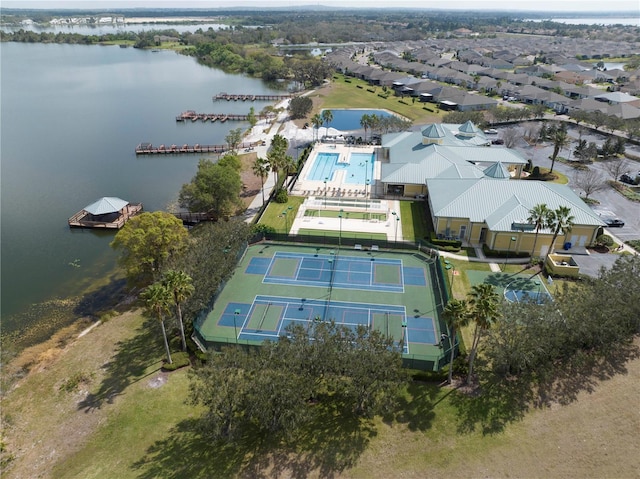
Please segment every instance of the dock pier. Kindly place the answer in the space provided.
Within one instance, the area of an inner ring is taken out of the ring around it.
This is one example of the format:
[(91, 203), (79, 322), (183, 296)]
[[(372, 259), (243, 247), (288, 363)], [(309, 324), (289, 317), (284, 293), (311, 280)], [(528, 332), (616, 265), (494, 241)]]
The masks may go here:
[(284, 94), (280, 95), (270, 94), (261, 95), (243, 94), (230, 94), (222, 92), (223, 93), (219, 93), (213, 97), (213, 101), (223, 100), (232, 101), (275, 101), (287, 99), (292, 98), (296, 96), (295, 94)]
[[(167, 146), (163, 144), (155, 146), (150, 143), (140, 143), (135, 150), (136, 155), (180, 154), (209, 153), (221, 154), (230, 150), (228, 145), (224, 144), (220, 145), (205, 145), (199, 144), (191, 145), (185, 144), (181, 146), (174, 144)], [(238, 145), (237, 150), (249, 150), (261, 144), (260, 142), (255, 142), (249, 143), (245, 142)]]
[[(213, 123), (217, 121), (223, 122), (230, 121), (248, 121), (250, 115), (217, 113), (198, 113), (192, 110), (187, 110), (176, 117), (176, 122), (182, 122), (189, 121), (194, 122), (199, 120), (204, 122), (209, 121)], [(273, 118), (276, 115), (265, 115), (257, 114), (253, 116), (258, 120)]]

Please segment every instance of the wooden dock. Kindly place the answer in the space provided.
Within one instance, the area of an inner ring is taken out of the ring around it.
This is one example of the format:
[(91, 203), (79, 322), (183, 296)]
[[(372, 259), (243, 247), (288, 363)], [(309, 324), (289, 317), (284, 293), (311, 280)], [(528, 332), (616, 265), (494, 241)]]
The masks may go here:
[(209, 213), (195, 212), (180, 212), (172, 214), (183, 222), (183, 224), (192, 226), (204, 222), (212, 221), (215, 222), (218, 218), (213, 215)]
[(84, 210), (80, 211), (67, 220), (70, 227), (89, 228), (114, 229), (121, 229), (129, 219), (142, 211), (144, 206), (140, 203), (129, 203), (126, 207), (119, 211), (101, 215), (94, 215)]
[[(182, 113), (176, 117), (176, 121), (181, 122), (189, 121), (194, 122), (199, 120), (205, 122), (210, 121), (213, 123), (217, 121), (223, 122), (230, 121), (248, 121), (250, 115), (217, 113), (198, 113), (192, 110), (189, 110)], [(257, 114), (253, 116), (258, 120), (266, 119), (275, 117), (275, 115), (261, 115)]]
[[(210, 153), (221, 154), (229, 151), (229, 146), (225, 144), (219, 145), (204, 145), (200, 144), (190, 145), (187, 144), (181, 145), (172, 144), (168, 146), (162, 144), (156, 147), (150, 143), (140, 143), (135, 150), (136, 155), (151, 155), (174, 154), (191, 154)], [(238, 144), (238, 150), (250, 150), (261, 144), (261, 142), (245, 143)]]
[(222, 92), (224, 93), (219, 93), (213, 97), (214, 101), (220, 100), (235, 101), (275, 101), (292, 98), (296, 96), (295, 94), (289, 94), (275, 95), (271, 94), (263, 95), (239, 94), (229, 94)]

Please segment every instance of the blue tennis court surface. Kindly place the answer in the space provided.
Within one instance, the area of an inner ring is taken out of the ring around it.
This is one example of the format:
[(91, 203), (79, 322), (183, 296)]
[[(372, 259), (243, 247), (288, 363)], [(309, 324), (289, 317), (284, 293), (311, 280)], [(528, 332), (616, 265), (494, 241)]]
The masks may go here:
[(278, 252), (271, 258), (252, 258), (245, 271), (248, 274), (264, 275), (263, 283), (286, 284), (321, 287), (329, 287), (347, 289), (360, 289), (374, 291), (396, 292), (400, 293), (404, 292), (404, 285), (421, 286), (426, 286), (427, 282), (423, 268), (416, 267), (404, 268), (401, 259), (395, 259), (368, 257), (359, 257), (331, 254), (309, 254)]
[(399, 345), (402, 341), (404, 353), (409, 353), (410, 343), (437, 344), (434, 320), (429, 317), (407, 316), (405, 306), (347, 302), (259, 295), (255, 297), (253, 303), (228, 303), (218, 322), (219, 326), (234, 327), (237, 340), (248, 340), (263, 341), (268, 339), (275, 340), (286, 332), (287, 325), (295, 323), (308, 327), (315, 320), (332, 320), (339, 324), (354, 329), (361, 325), (376, 329), (393, 338)]
[(552, 296), (548, 292), (544, 291), (537, 291), (517, 290), (509, 289), (504, 291), (504, 295), (507, 300), (511, 302), (529, 302), (533, 303), (542, 304), (553, 301)]

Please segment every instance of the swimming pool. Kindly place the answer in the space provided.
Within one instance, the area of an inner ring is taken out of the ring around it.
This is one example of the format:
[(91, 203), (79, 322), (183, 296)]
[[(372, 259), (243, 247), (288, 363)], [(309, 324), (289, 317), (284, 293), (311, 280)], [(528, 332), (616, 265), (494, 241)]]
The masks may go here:
[(363, 115), (375, 115), (379, 117), (385, 117), (393, 115), (385, 110), (377, 110), (373, 109), (369, 110), (349, 109), (331, 109), (333, 120), (327, 125), (330, 127), (342, 131), (349, 131), (362, 129), (360, 122)]
[[(314, 181), (336, 181), (335, 172), (345, 170), (344, 183), (349, 184), (359, 184), (364, 185), (367, 179), (370, 181), (373, 177), (374, 165), (374, 153), (352, 153), (342, 154), (342, 162), (340, 153), (328, 152), (318, 152), (310, 169), (307, 179)], [(346, 155), (347, 161), (344, 161)]]

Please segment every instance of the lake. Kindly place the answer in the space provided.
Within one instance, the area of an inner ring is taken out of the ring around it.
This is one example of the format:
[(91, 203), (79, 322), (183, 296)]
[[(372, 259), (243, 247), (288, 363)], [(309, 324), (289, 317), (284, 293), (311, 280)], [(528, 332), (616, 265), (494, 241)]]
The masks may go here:
[(113, 269), (116, 256), (108, 245), (115, 233), (68, 229), (67, 218), (102, 196), (116, 196), (131, 202), (142, 202), (146, 211), (162, 210), (176, 201), (180, 187), (195, 175), (199, 155), (188, 155), (136, 157), (134, 149), (141, 142), (160, 144), (222, 144), (230, 129), (250, 126), (245, 122), (208, 123), (175, 122), (176, 116), (187, 109), (207, 113), (247, 113), (252, 105), (258, 113), (268, 102), (214, 102), (211, 97), (219, 92), (264, 94), (275, 92), (259, 80), (238, 75), (231, 75), (197, 64), (195, 60), (170, 51), (156, 52), (113, 46), (3, 43), (1, 59), (1, 116), (0, 138), (2, 161), (1, 192), (1, 300), (3, 333), (23, 327), (14, 315), (25, 311), (31, 304), (76, 295), (84, 287)]

